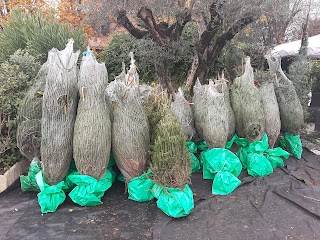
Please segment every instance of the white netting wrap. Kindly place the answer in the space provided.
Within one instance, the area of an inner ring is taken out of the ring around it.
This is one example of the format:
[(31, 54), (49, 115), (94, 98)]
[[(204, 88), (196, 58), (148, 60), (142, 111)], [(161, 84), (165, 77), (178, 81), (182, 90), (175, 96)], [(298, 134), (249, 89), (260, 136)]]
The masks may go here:
[(48, 72), (45, 90), (43, 97), (41, 130), (42, 134), (41, 145), (41, 155), (42, 165), (46, 182), (51, 185), (55, 185), (63, 179), (67, 173), (72, 158), (73, 146), (72, 142), (74, 125), (76, 114), (78, 97), (77, 90), (77, 62), (80, 52), (73, 53), (73, 40), (71, 39), (64, 50), (60, 51), (53, 49), (48, 53)]
[(268, 54), (266, 56), (269, 66), (269, 70), (272, 75), (276, 77), (275, 85), (274, 86), (280, 113), (281, 125), (281, 130), (284, 132), (289, 132), (293, 134), (299, 134), (301, 128), (304, 123), (304, 119), (303, 110), (299, 99), (292, 82), (288, 79), (281, 68), (281, 59), (274, 59)]
[(235, 115), (236, 123), (236, 131), (239, 136), (246, 138), (250, 141), (261, 140), (265, 132), (265, 120), (263, 108), (262, 101), (259, 91), (254, 84), (254, 77), (253, 70), (250, 63), (250, 59), (248, 56), (246, 59), (245, 72), (241, 77), (237, 77), (233, 82), (230, 89), (230, 95), (231, 105)]
[(191, 140), (195, 133), (194, 122), (194, 120), (192, 108), (185, 98), (182, 90), (179, 88), (177, 93), (175, 94), (175, 98), (173, 102), (171, 104), (171, 109), (174, 115), (182, 128), (184, 132), (188, 137), (189, 140)]
[[(98, 63), (92, 53), (86, 56), (84, 56), (80, 67), (78, 86), (80, 97), (74, 129), (73, 150), (74, 148), (74, 158), (77, 169), (81, 174), (92, 176), (98, 180), (102, 178), (105, 174), (109, 159), (111, 147), (111, 125), (109, 108), (105, 101), (104, 90), (108, 82), (108, 74), (104, 63)], [(90, 49), (88, 49), (87, 53), (90, 53)]]

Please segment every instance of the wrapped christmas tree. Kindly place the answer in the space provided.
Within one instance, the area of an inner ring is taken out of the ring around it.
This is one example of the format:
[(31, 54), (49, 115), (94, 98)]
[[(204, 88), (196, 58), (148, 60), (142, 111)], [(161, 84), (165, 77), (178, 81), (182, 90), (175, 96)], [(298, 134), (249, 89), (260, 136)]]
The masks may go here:
[(131, 53), (131, 63), (130, 68), (124, 79), (120, 78), (111, 83), (107, 88), (108, 99), (112, 108), (113, 117), (112, 132), (112, 151), (114, 155), (116, 163), (119, 169), (127, 182), (145, 172), (150, 158), (149, 153), (150, 144), (149, 127), (148, 120), (143, 108), (139, 88), (139, 79), (133, 55)]
[(42, 108), (42, 100), (43, 94), (45, 87), (46, 82), (46, 78), (48, 71), (48, 63), (44, 63), (36, 77), (35, 83), (31, 86), (23, 100), (21, 101), (20, 106), (18, 112), (18, 116), (17, 120), (18, 124), (17, 133), (17, 145), (21, 153), (31, 161), (34, 158), (40, 159), (41, 128)]
[(206, 113), (206, 90), (205, 86), (202, 86), (198, 78), (197, 80), (194, 87), (194, 93), (193, 100), (194, 106), (193, 104), (194, 115), (195, 127), (198, 134), (201, 139), (203, 139), (203, 131), (205, 123), (204, 122), (204, 117)]
[(73, 147), (73, 132), (76, 115), (78, 101), (77, 78), (77, 62), (80, 51), (73, 53), (73, 39), (71, 39), (64, 50), (60, 51), (56, 49), (52, 49), (48, 55), (48, 72), (46, 80), (46, 85), (43, 97), (41, 129), (42, 136), (41, 141), (41, 158), (45, 182), (50, 185), (55, 185), (63, 180), (67, 173), (72, 159)]
[(209, 85), (205, 85), (206, 89), (205, 103), (206, 113), (203, 117), (204, 124), (203, 131), (203, 136), (209, 148), (224, 148), (227, 141), (228, 133), (229, 133), (228, 129), (229, 125), (228, 116), (228, 109), (225, 100), (224, 93), (218, 91), (216, 87), (212, 81), (209, 81)]
[(164, 113), (163, 117), (157, 126), (155, 134), (155, 141), (152, 147), (152, 162), (150, 168), (153, 174), (153, 179), (156, 184), (168, 187), (174, 188), (178, 188), (183, 189), (189, 180), (191, 168), (190, 155), (185, 145), (187, 139), (179, 124), (173, 115), (170, 109), (167, 109)]
[(162, 104), (160, 109), (162, 117), (156, 127), (154, 143), (152, 147), (152, 162), (150, 168), (153, 180), (155, 184), (152, 190), (154, 197), (158, 198), (157, 205), (163, 212), (172, 217), (178, 218), (188, 215), (194, 207), (192, 191), (188, 185), (191, 169), (190, 154), (185, 144), (187, 139), (186, 136), (178, 122), (174, 116), (169, 106), (171, 105)]
[(288, 132), (295, 135), (299, 133), (304, 122), (303, 109), (293, 83), (286, 76), (281, 68), (281, 59), (272, 59), (270, 55), (266, 55), (268, 62), (269, 66), (269, 70), (272, 75), (276, 77), (275, 84), (274, 84), (277, 100), (279, 107), (281, 123), (281, 128), (282, 132)]
[(109, 110), (104, 98), (104, 90), (106, 87), (108, 80), (107, 70), (104, 63), (98, 63), (92, 53), (86, 56), (84, 56), (80, 67), (78, 86), (80, 94), (76, 120), (74, 128), (73, 149), (73, 154), (76, 166), (80, 174), (88, 175), (98, 180), (100, 180), (105, 174), (109, 160), (111, 145), (111, 123), (109, 114)]
[(230, 89), (230, 93), (231, 105), (235, 115), (236, 123), (236, 131), (239, 136), (247, 139), (252, 142), (256, 140), (261, 140), (264, 134), (265, 128), (265, 120), (263, 108), (262, 101), (259, 91), (254, 84), (254, 80), (253, 69), (251, 66), (249, 57), (246, 58), (245, 73), (240, 77), (236, 78), (233, 82)]
[(177, 93), (175, 94), (175, 98), (173, 102), (171, 104), (171, 109), (174, 115), (178, 121), (183, 130), (188, 137), (189, 140), (191, 140), (195, 133), (194, 124), (194, 120), (192, 108), (185, 98), (181, 88), (179, 88)]
[(265, 125), (266, 123), (265, 131), (268, 137), (269, 148), (273, 148), (275, 143), (277, 140), (280, 133), (281, 125), (279, 108), (275, 93), (274, 86), (274, 82), (275, 78), (267, 72), (260, 72), (255, 72), (255, 77), (260, 83), (259, 90), (261, 95), (265, 117)]
[(229, 87), (227, 83), (229, 81), (224, 78), (224, 73), (222, 73), (222, 76), (217, 78), (219, 79), (215, 81), (216, 89), (217, 87), (218, 91), (223, 93), (224, 95), (225, 100), (224, 101), (226, 105), (227, 109), (228, 123), (228, 141), (230, 141), (234, 135), (235, 133), (235, 118), (233, 110), (231, 106), (230, 99), (229, 91)]

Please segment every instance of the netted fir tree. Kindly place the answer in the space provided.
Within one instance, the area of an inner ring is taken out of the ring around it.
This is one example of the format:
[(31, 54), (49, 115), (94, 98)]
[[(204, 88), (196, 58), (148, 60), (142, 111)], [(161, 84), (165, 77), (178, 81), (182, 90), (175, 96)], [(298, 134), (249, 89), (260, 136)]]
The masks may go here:
[(158, 86), (151, 91), (144, 105), (144, 109), (147, 116), (149, 125), (150, 133), (151, 145), (153, 145), (155, 140), (155, 131), (158, 124), (164, 115), (164, 111), (169, 105), (170, 107), (171, 100), (168, 96), (167, 92), (163, 90), (162, 86)]
[(165, 107), (162, 117), (155, 129), (155, 137), (151, 155), (152, 161), (150, 168), (153, 174), (153, 180), (157, 185), (173, 188), (178, 188), (183, 189), (188, 182), (190, 177), (191, 167), (190, 154), (185, 145), (187, 138), (175, 117), (169, 107)]

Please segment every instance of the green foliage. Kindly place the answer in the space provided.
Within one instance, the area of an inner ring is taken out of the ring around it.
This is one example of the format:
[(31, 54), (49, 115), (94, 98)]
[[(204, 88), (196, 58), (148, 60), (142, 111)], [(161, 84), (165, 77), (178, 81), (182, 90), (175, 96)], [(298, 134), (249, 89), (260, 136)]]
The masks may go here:
[(292, 81), (295, 88), (297, 94), (299, 98), (303, 109), (304, 114), (304, 118), (305, 120), (309, 117), (308, 110), (308, 102), (309, 100), (308, 93), (311, 92), (312, 86), (311, 69), (311, 65), (309, 61), (303, 58), (299, 57), (297, 60), (292, 63), (289, 67), (289, 71), (288, 78)]
[(17, 65), (21, 68), (22, 71), (28, 74), (29, 78), (34, 78), (37, 74), (41, 66), (39, 62), (37, 61), (35, 57), (30, 54), (29, 53), (27, 50), (24, 50), (18, 49), (13, 55), (9, 56), (9, 60), (8, 60), (10, 64)]
[(10, 17), (7, 23), (3, 25), (3, 29), (0, 33), (0, 62), (5, 62), (9, 57), (11, 55), (19, 49), (27, 49), (29, 53), (42, 63), (46, 61), (48, 51), (54, 47), (59, 49), (63, 49), (69, 38), (73, 38), (75, 41), (75, 49), (82, 49), (84, 46), (84, 34), (83, 30), (77, 30), (71, 29), (68, 25), (60, 23), (58, 20), (53, 17), (48, 17), (44, 16), (40, 13), (33, 15), (29, 13), (21, 13), (20, 9), (15, 8), (12, 12)]
[(0, 152), (0, 168), (7, 169), (20, 159), (20, 155), (16, 145), (16, 140), (17, 124), (16, 120), (19, 104), (29, 87), (32, 85), (32, 81), (39, 69), (40, 65), (38, 62), (25, 51), (19, 51), (10, 56), (8, 61), (5, 62), (0, 65), (0, 112), (3, 125), (0, 134), (0, 148), (2, 148), (9, 136), (10, 140), (5, 152)]
[[(109, 79), (112, 80), (122, 71), (122, 62), (124, 62), (128, 67), (130, 62), (129, 53), (131, 51), (135, 52), (135, 46), (136, 40), (129, 34), (125, 33), (121, 33), (114, 36), (106, 49), (98, 55), (99, 61), (105, 62), (107, 69), (108, 69)], [(136, 64), (139, 66), (140, 73), (139, 71), (140, 79), (143, 74), (143, 68), (140, 62), (137, 58)], [(135, 54), (136, 59), (137, 57)]]
[(312, 88), (312, 92), (320, 92), (320, 62), (318, 59), (317, 61), (313, 61), (312, 64), (311, 73), (311, 77), (313, 81)]
[(171, 64), (172, 77), (172, 81), (177, 84), (181, 84), (186, 80), (187, 74), (192, 62), (195, 51), (194, 50), (197, 37), (196, 26), (189, 24), (185, 28), (180, 41), (173, 44), (173, 46), (169, 49), (159, 46), (151, 39), (147, 37), (142, 39), (136, 39), (127, 33), (123, 33), (115, 35), (105, 50), (98, 55), (99, 60), (105, 62), (109, 75), (109, 79), (113, 80), (122, 70), (122, 61), (129, 67), (129, 52), (133, 51), (136, 59), (136, 63), (139, 69), (140, 79), (147, 83), (153, 82), (156, 78), (155, 69), (154, 65), (161, 59), (173, 64)]
[(247, 43), (235, 40), (231, 40), (233, 41), (229, 41), (223, 49), (221, 54), (216, 63), (211, 69), (209, 76), (215, 77), (219, 74), (221, 74), (222, 70), (226, 71), (227, 78), (232, 80), (237, 77), (241, 76), (244, 72), (244, 67), (243, 69), (244, 61), (245, 56), (249, 56), (251, 60), (251, 64), (254, 69), (264, 69), (266, 62), (264, 56), (265, 50), (263, 46), (257, 43)]
[(182, 189), (188, 182), (191, 169), (190, 153), (188, 151), (185, 145), (187, 139), (179, 124), (169, 109), (168, 108), (163, 117), (160, 121), (156, 129), (155, 136), (155, 142), (152, 148), (152, 161), (150, 169), (153, 174), (153, 179), (156, 184), (163, 186)]
[(170, 99), (165, 92), (160, 89), (153, 93), (152, 100), (148, 100), (150, 105), (146, 107), (151, 127), (149, 128), (155, 133), (151, 136), (152, 140), (151, 155), (152, 161), (150, 169), (153, 174), (154, 183), (160, 186), (163, 186), (183, 189), (189, 179), (189, 175), (191, 171), (191, 165), (190, 154), (186, 146), (187, 137), (186, 136), (172, 112), (170, 108)]

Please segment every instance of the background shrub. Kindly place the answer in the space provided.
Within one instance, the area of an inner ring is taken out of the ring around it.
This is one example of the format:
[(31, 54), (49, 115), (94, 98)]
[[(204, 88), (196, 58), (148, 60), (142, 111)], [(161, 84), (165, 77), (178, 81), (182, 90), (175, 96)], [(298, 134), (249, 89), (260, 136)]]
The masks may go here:
[(136, 39), (127, 33), (121, 33), (114, 36), (109, 44), (104, 51), (103, 51), (98, 55), (98, 59), (106, 64), (108, 71), (110, 81), (114, 80), (115, 76), (119, 75), (122, 70), (122, 62), (126, 63), (126, 68), (128, 68), (130, 63), (129, 52), (133, 50), (136, 59), (136, 63), (139, 69), (139, 75), (143, 82), (150, 83), (156, 79), (154, 64), (158, 61), (159, 57), (167, 59), (171, 62), (172, 80), (174, 84), (181, 84), (185, 82), (187, 74), (192, 62), (195, 51), (195, 45), (197, 34), (196, 26), (189, 24), (185, 29), (179, 42), (174, 44), (170, 52), (166, 49), (156, 45), (154, 41), (147, 37), (142, 39)]
[(60, 22), (52, 17), (43, 16), (40, 12), (33, 16), (29, 13), (23, 13), (16, 7), (12, 12), (10, 17), (7, 23), (3, 25), (3, 29), (0, 33), (0, 63), (4, 62), (19, 49), (27, 49), (29, 53), (42, 63), (46, 62), (48, 51), (54, 47), (60, 49), (64, 48), (69, 38), (73, 38), (75, 41), (75, 49), (83, 49), (85, 43), (84, 30), (75, 30), (67, 25)]
[(320, 61), (318, 60), (314, 60), (312, 63), (311, 74), (312, 80), (313, 78), (312, 92), (315, 92), (320, 93)]
[[(0, 149), (7, 145), (4, 152), (0, 151), (0, 172), (6, 170), (21, 158), (19, 151), (16, 145), (16, 138), (17, 124), (16, 119), (20, 101), (22, 100), (30, 86), (33, 84), (33, 80), (40, 68), (40, 63), (26, 51), (19, 50), (9, 57), (9, 60), (0, 65), (0, 112), (2, 125), (0, 135)], [(9, 134), (10, 139), (9, 143), (6, 141)]]

